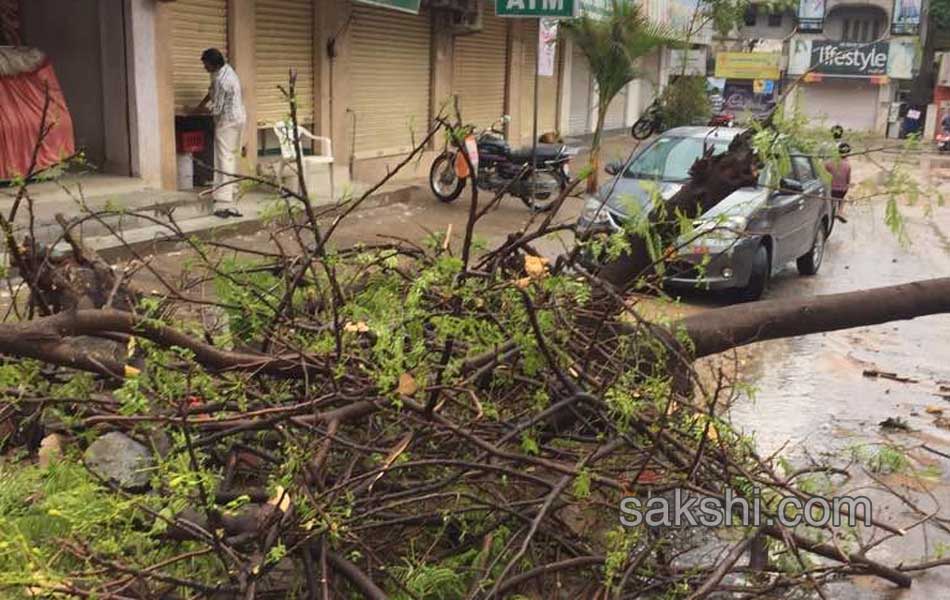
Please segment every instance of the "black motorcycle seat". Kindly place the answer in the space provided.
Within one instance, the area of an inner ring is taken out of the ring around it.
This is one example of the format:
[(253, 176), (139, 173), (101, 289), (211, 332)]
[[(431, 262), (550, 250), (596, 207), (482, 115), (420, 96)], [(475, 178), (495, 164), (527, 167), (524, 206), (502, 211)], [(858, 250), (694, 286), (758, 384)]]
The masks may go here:
[[(560, 144), (537, 144), (537, 159), (539, 162), (552, 160), (557, 158), (562, 155), (565, 147)], [(510, 151), (509, 157), (512, 162), (519, 163), (530, 163), (532, 155), (532, 146)]]

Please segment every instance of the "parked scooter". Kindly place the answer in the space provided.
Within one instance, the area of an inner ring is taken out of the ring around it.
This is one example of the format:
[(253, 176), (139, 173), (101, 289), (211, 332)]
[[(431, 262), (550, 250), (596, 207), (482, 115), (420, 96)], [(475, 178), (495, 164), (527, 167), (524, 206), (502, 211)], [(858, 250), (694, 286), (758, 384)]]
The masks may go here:
[(655, 133), (659, 133), (665, 129), (663, 121), (662, 108), (658, 100), (654, 100), (641, 117), (632, 125), (631, 134), (636, 140), (645, 140)]
[(941, 131), (936, 136), (937, 149), (940, 153), (950, 151), (950, 132)]
[[(569, 179), (569, 162), (576, 152), (561, 144), (537, 143), (537, 168), (532, 170), (532, 146), (512, 150), (499, 126), (509, 121), (510, 117), (506, 115), (487, 129), (466, 139), (466, 148), (476, 173), (476, 183), (479, 189), (495, 193), (506, 189), (508, 193), (521, 199), (532, 210), (543, 211), (550, 209), (561, 193), (567, 186)], [(441, 202), (453, 202), (461, 194), (470, 175), (468, 166), (458, 149), (447, 144), (445, 149), (434, 161), (430, 170), (429, 181), (431, 190)]]

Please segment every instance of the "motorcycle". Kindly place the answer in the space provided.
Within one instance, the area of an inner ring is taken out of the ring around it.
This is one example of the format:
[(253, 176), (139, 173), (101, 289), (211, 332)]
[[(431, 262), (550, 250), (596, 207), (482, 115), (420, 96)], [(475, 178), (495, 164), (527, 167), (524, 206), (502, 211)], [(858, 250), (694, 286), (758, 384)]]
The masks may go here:
[(950, 132), (944, 131), (937, 134), (936, 137), (937, 148), (939, 152), (945, 152), (950, 151)]
[(645, 140), (655, 133), (659, 133), (665, 129), (663, 122), (662, 108), (659, 102), (654, 101), (647, 109), (643, 115), (632, 125), (631, 136), (638, 140)]
[[(496, 193), (502, 190), (521, 199), (524, 204), (533, 210), (544, 211), (550, 209), (569, 182), (569, 163), (575, 153), (562, 144), (537, 143), (537, 167), (532, 169), (532, 147), (512, 149), (497, 126), (511, 119), (506, 116), (476, 135), (474, 128), (470, 127), (473, 133), (465, 138), (466, 150), (475, 172), (476, 184), (479, 189)], [(447, 141), (445, 149), (434, 161), (430, 169), (429, 180), (431, 190), (440, 201), (448, 203), (455, 201), (463, 190), (471, 174), (467, 162), (457, 148), (449, 146)]]

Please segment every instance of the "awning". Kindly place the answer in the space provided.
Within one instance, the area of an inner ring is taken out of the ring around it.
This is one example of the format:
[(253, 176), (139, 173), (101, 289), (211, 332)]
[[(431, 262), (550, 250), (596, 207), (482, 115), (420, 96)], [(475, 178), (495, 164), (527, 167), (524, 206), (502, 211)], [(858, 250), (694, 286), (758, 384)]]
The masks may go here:
[(420, 8), (421, 0), (354, 0), (357, 2), (400, 11), (415, 14), (419, 14)]

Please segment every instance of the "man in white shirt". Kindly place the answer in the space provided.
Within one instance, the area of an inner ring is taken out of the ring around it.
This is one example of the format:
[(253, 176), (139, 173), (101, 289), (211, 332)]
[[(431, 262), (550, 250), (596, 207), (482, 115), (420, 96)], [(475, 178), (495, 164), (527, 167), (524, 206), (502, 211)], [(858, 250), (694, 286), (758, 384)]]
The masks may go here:
[(207, 95), (198, 106), (199, 110), (209, 109), (214, 121), (215, 130), (214, 149), (214, 166), (215, 170), (213, 196), (215, 202), (234, 202), (237, 186), (230, 174), (236, 174), (238, 169), (238, 156), (242, 149), (242, 143), (246, 120), (240, 81), (234, 69), (226, 62), (222, 53), (213, 47), (203, 51), (201, 59), (204, 66), (211, 76), (211, 84)]

